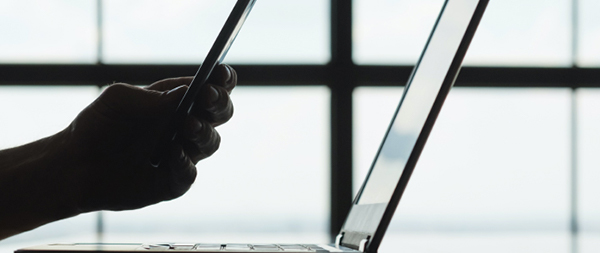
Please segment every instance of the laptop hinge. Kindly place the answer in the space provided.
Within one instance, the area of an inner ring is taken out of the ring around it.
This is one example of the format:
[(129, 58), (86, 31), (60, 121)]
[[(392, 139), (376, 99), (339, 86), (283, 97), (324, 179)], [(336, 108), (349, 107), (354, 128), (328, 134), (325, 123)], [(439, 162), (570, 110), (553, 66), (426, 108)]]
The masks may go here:
[(348, 231), (342, 231), (336, 238), (336, 246), (342, 246), (354, 249), (362, 252), (366, 251), (369, 244), (371, 238), (370, 234), (358, 232)]
[(361, 240), (361, 242), (359, 244), (359, 249), (357, 249), (361, 252), (365, 252), (366, 248), (366, 246), (370, 238), (365, 239)]
[[(358, 246), (358, 250), (361, 252), (365, 252), (366, 248), (367, 243), (368, 244), (370, 237), (370, 236), (365, 239), (362, 239), (359, 244)], [(341, 245), (341, 243), (344, 237), (344, 234), (346, 234), (342, 232), (336, 236), (335, 245), (338, 249)]]
[(336, 238), (335, 243), (335, 245), (338, 249), (341, 245), (341, 242), (343, 238), (344, 234), (345, 233), (341, 233), (337, 235)]

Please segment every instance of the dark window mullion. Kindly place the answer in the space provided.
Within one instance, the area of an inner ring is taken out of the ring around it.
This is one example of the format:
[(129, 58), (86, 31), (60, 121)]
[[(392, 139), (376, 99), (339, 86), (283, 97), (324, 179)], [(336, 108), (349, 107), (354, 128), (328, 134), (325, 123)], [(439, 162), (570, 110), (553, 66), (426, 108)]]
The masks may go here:
[(339, 232), (352, 204), (352, 112), (352, 90), (357, 85), (355, 76), (354, 65), (352, 61), (352, 0), (331, 0), (331, 61), (329, 65), (329, 72), (328, 84), (331, 90), (331, 174), (330, 234), (333, 239)]

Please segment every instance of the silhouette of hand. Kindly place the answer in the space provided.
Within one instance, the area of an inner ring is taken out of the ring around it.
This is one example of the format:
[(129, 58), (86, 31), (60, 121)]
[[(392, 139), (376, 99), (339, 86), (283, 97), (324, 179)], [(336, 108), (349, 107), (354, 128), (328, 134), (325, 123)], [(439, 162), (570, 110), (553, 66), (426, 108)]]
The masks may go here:
[(60, 133), (64, 150), (63, 165), (68, 171), (68, 179), (74, 182), (74, 200), (81, 213), (99, 210), (122, 210), (139, 208), (181, 196), (189, 189), (196, 177), (196, 163), (214, 153), (219, 147), (220, 137), (214, 127), (224, 123), (232, 117), (233, 107), (229, 95), (237, 82), (237, 75), (230, 66), (220, 65), (214, 71), (207, 86), (202, 90), (195, 107), (182, 129), (182, 143), (169, 144), (165, 158), (159, 167), (153, 167), (150, 162), (151, 156), (158, 144), (170, 117), (185, 93), (193, 77), (184, 77), (161, 80), (145, 88), (119, 83), (111, 85), (92, 103), (79, 114), (69, 127)]

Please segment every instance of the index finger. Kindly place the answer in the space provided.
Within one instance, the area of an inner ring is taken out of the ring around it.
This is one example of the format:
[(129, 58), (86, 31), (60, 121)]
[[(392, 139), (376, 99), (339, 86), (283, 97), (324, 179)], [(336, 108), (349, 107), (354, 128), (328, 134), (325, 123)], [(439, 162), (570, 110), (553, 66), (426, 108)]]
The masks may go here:
[(237, 83), (237, 72), (229, 65), (225, 64), (221, 64), (216, 67), (211, 75), (208, 80), (209, 84), (220, 86), (226, 89), (229, 95), (235, 87)]
[(158, 91), (167, 91), (182, 85), (189, 85), (192, 81), (194, 77), (192, 76), (185, 76), (187, 77), (183, 77), (169, 78), (158, 81), (146, 87), (146, 89)]

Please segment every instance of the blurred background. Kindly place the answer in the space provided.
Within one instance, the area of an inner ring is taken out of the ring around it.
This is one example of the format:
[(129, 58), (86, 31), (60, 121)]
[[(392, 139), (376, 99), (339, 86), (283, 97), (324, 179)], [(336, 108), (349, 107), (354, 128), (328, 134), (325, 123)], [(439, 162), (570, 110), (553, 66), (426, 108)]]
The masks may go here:
[[(225, 61), (237, 69), (240, 83), (232, 95), (236, 110), (233, 120), (219, 128), (223, 139), (221, 148), (212, 158), (199, 162), (197, 182), (184, 197), (135, 211), (90, 213), (64, 220), (0, 241), (0, 252), (11, 252), (19, 247), (58, 242), (328, 242), (339, 230), (351, 201), (367, 172), (408, 79), (443, 4), (444, 0), (259, 0)], [(436, 252), (484, 250), (488, 252), (599, 252), (600, 244), (600, 136), (600, 2), (595, 0), (491, 0), (467, 56), (463, 69), (444, 106), (379, 252)], [(163, 78), (194, 74), (236, 0), (0, 0), (0, 148), (9, 148), (53, 134), (63, 128), (112, 81), (144, 85)]]

